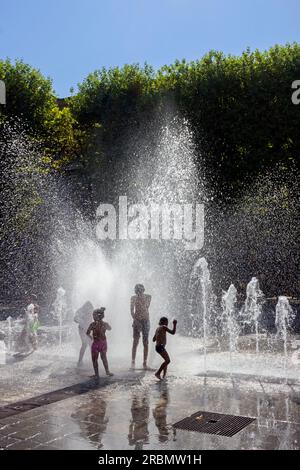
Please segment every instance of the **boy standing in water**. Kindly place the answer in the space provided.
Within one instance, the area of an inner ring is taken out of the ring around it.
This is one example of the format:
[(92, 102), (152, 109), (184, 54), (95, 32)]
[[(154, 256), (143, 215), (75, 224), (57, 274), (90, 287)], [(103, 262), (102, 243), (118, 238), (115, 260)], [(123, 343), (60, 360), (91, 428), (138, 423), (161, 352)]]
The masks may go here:
[[(96, 378), (99, 378), (98, 363), (98, 357), (100, 352), (101, 359), (106, 372), (106, 376), (114, 376), (109, 370), (107, 358), (106, 354), (107, 352), (107, 348), (106, 331), (111, 330), (111, 326), (107, 323), (103, 321), (105, 308), (102, 307), (93, 311), (94, 322), (91, 323), (86, 333), (93, 341), (91, 350), (92, 354), (92, 360)], [(91, 338), (91, 332), (93, 337)]]
[(143, 367), (146, 371), (148, 368), (147, 364), (148, 350), (148, 339), (150, 328), (149, 313), (149, 309), (151, 301), (151, 295), (145, 294), (145, 287), (141, 284), (137, 284), (135, 287), (135, 295), (131, 297), (130, 307), (131, 315), (133, 319), (133, 325), (132, 323), (133, 331), (132, 361), (131, 368), (134, 369), (135, 367), (135, 363), (137, 348), (139, 342), (140, 334), (142, 333), (144, 352)]
[(164, 379), (167, 371), (167, 368), (170, 362), (170, 358), (165, 348), (167, 341), (166, 334), (167, 332), (173, 335), (176, 333), (177, 320), (173, 320), (173, 328), (171, 331), (168, 327), (168, 318), (162, 317), (159, 322), (159, 325), (157, 329), (153, 338), (153, 342), (156, 342), (156, 352), (162, 356), (164, 360), (164, 362), (155, 374), (155, 376), (161, 381), (161, 374), (163, 371), (163, 377)]

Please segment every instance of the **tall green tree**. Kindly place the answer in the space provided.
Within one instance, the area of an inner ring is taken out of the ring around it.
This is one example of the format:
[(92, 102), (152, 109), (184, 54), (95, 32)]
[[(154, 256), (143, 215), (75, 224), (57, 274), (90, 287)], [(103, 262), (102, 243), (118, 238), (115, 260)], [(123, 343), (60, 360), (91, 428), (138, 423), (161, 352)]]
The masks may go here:
[(57, 99), (52, 86), (52, 82), (49, 78), (45, 78), (40, 71), (23, 62), (18, 60), (14, 63), (8, 59), (4, 61), (0, 61), (0, 79), (4, 81), (6, 86), (6, 105), (0, 107), (0, 118), (2, 121), (7, 119), (18, 120), (23, 127), (28, 136), (37, 139), (43, 144), (41, 147), (41, 157), (44, 157), (49, 163), (54, 162), (55, 166), (59, 166), (59, 161), (63, 162), (73, 158), (77, 150), (77, 145), (74, 130), (74, 119), (69, 108), (64, 106), (62, 110), (58, 105)]

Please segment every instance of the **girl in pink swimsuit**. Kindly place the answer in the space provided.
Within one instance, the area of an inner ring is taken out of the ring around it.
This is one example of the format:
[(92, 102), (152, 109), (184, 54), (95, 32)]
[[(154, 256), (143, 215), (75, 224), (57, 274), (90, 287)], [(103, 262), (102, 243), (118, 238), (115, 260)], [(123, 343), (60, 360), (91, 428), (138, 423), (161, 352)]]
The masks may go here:
[(107, 352), (107, 348), (106, 331), (111, 330), (111, 326), (107, 323), (103, 321), (105, 308), (102, 307), (93, 311), (94, 322), (91, 323), (87, 330), (87, 334), (91, 339), (91, 332), (93, 337), (93, 341), (91, 350), (92, 354), (92, 360), (96, 378), (100, 377), (99, 376), (98, 365), (98, 361), (99, 353), (107, 376), (114, 376), (109, 370), (107, 358), (106, 354)]

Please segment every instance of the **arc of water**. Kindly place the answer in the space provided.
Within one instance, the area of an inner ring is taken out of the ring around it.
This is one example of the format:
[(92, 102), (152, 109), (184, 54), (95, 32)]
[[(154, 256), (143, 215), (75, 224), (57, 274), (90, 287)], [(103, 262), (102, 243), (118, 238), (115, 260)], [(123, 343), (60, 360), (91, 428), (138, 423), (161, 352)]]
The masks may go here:
[[(207, 339), (209, 332), (210, 301), (211, 293), (211, 283), (207, 260), (203, 257), (200, 257), (195, 263), (191, 274), (189, 288), (190, 292), (189, 293), (192, 298), (190, 302), (190, 309), (192, 321), (192, 327), (194, 331), (198, 326), (198, 333), (201, 332), (203, 340), (204, 366), (205, 373), (207, 369)], [(195, 315), (193, 311), (193, 306), (197, 310)], [(195, 300), (195, 305), (192, 304)]]
[(287, 350), (288, 334), (288, 330), (292, 323), (294, 317), (294, 313), (292, 308), (287, 297), (285, 296), (279, 296), (278, 301), (276, 307), (276, 316), (275, 320), (276, 330), (276, 335), (277, 339), (283, 339), (284, 361), (284, 370), (285, 378), (287, 381), (287, 357), (288, 355)]
[(10, 352), (12, 349), (12, 318), (10, 315), (7, 319), (8, 331), (8, 351)]
[(61, 348), (62, 344), (62, 337), (63, 321), (66, 310), (66, 301), (65, 296), (66, 292), (62, 287), (58, 287), (56, 298), (53, 305), (54, 311), (54, 315), (58, 321), (59, 329), (59, 345)]
[(230, 361), (230, 371), (232, 371), (232, 357), (233, 353), (236, 349), (237, 338), (239, 334), (239, 329), (234, 317), (235, 310), (235, 306), (237, 299), (237, 290), (233, 284), (231, 284), (227, 292), (223, 292), (222, 299), (222, 303), (223, 311), (222, 315), (224, 324), (223, 325), (223, 332), (224, 336), (228, 336), (229, 343)]
[(259, 351), (259, 319), (261, 314), (262, 308), (262, 303), (264, 298), (264, 294), (260, 289), (259, 282), (257, 278), (253, 277), (247, 286), (246, 293), (247, 297), (246, 298), (244, 309), (244, 316), (246, 317), (246, 321), (251, 325), (255, 324), (254, 325), (255, 329), (256, 345), (256, 353), (260, 352)]

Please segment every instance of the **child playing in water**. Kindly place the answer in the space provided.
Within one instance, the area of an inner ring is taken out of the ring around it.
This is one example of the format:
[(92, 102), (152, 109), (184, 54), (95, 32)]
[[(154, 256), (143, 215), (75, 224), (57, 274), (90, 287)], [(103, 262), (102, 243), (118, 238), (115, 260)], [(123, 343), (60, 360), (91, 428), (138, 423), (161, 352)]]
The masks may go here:
[(153, 338), (153, 342), (156, 342), (156, 352), (162, 356), (164, 360), (164, 362), (157, 371), (154, 375), (161, 381), (161, 374), (163, 371), (163, 378), (165, 378), (168, 366), (170, 362), (169, 356), (165, 348), (167, 341), (166, 334), (167, 332), (173, 335), (176, 333), (177, 320), (173, 320), (173, 328), (171, 331), (168, 327), (168, 318), (162, 317), (159, 322), (159, 325), (157, 329)]
[[(102, 307), (93, 311), (94, 322), (91, 323), (86, 333), (93, 341), (91, 350), (92, 354), (92, 360), (96, 378), (100, 377), (99, 376), (98, 365), (98, 357), (100, 352), (101, 359), (103, 363), (107, 376), (114, 376), (109, 370), (107, 358), (106, 354), (107, 352), (107, 344), (105, 332), (111, 330), (111, 326), (107, 323), (103, 321), (105, 308)], [(91, 332), (93, 337), (91, 338)]]
[(78, 330), (81, 340), (81, 347), (78, 360), (77, 367), (81, 366), (86, 348), (90, 345), (91, 340), (86, 334), (87, 329), (90, 324), (91, 319), (94, 308), (91, 302), (87, 301), (76, 311), (75, 315), (74, 320), (78, 325)]
[(38, 343), (37, 333), (39, 326), (39, 307), (36, 302), (37, 297), (34, 293), (30, 295), (27, 295), (27, 302), (29, 302), (25, 310), (25, 322), (24, 327), (17, 341), (17, 345), (20, 351), (25, 352), (34, 351), (37, 349)]
[(131, 315), (133, 319), (133, 325), (132, 323), (133, 331), (132, 360), (131, 368), (134, 369), (135, 367), (136, 354), (140, 336), (142, 332), (144, 354), (143, 367), (145, 370), (149, 370), (147, 365), (148, 351), (148, 340), (150, 328), (149, 313), (149, 309), (151, 302), (151, 295), (145, 293), (145, 287), (141, 284), (137, 284), (135, 287), (135, 295), (131, 297), (130, 307)]
[(37, 332), (40, 325), (39, 320), (39, 306), (36, 304), (32, 304), (27, 307), (26, 315), (26, 319), (27, 337), (28, 344), (32, 346), (33, 350), (36, 350), (38, 346), (38, 341)]

